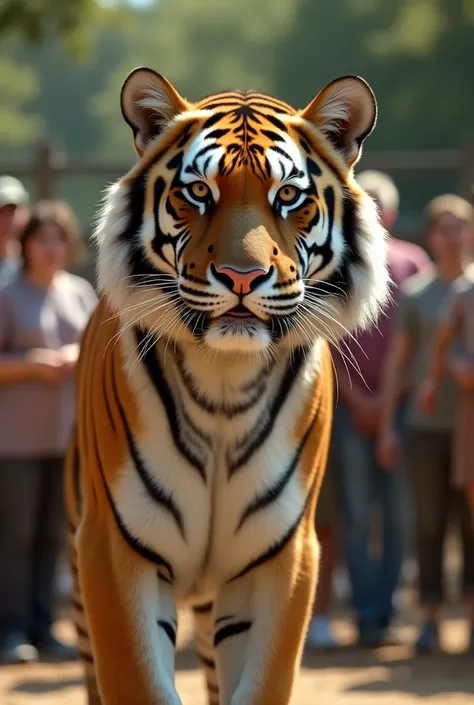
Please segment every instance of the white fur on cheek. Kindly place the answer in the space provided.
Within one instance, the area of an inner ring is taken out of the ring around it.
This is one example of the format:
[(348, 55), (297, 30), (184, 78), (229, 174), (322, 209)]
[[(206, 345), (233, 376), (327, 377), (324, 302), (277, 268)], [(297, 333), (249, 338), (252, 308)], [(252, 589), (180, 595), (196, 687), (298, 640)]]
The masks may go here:
[(353, 318), (353, 328), (366, 327), (375, 321), (389, 297), (389, 288), (391, 281), (387, 265), (388, 255), (387, 233), (380, 223), (375, 205), (371, 198), (364, 194), (361, 208), (360, 229), (358, 243), (363, 264), (355, 265), (351, 268), (354, 288), (348, 308)]
[(128, 296), (127, 292), (128, 260), (129, 250), (120, 240), (120, 236), (125, 232), (129, 218), (127, 211), (129, 187), (118, 181), (110, 187), (105, 194), (104, 203), (99, 213), (93, 237), (99, 249), (98, 266), (98, 284), (101, 291), (105, 292), (111, 304), (118, 309), (125, 307)]
[[(387, 264), (387, 235), (378, 218), (376, 209), (372, 200), (363, 194), (358, 216), (357, 246), (361, 259), (360, 263), (350, 265), (351, 288), (347, 298), (342, 296), (336, 291), (334, 296), (326, 295), (318, 300), (318, 315), (306, 320), (324, 337), (330, 337), (335, 341), (343, 337), (346, 333), (366, 328), (375, 322), (388, 299), (390, 279)], [(320, 278), (323, 280), (323, 271)]]

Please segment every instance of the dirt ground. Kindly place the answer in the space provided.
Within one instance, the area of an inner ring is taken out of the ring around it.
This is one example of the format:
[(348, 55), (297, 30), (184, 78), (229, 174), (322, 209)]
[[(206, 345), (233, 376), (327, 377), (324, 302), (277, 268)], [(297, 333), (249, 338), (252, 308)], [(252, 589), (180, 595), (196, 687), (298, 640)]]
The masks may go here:
[[(370, 652), (361, 651), (350, 646), (353, 634), (349, 619), (342, 617), (335, 620), (335, 632), (343, 646), (337, 652), (330, 654), (306, 653), (293, 701), (297, 705), (373, 705), (381, 703), (385, 705), (419, 705), (423, 702), (430, 705), (474, 705), (474, 663), (472, 658), (460, 654), (467, 641), (467, 626), (459, 609), (447, 609), (442, 633), (444, 653), (440, 656), (415, 658), (410, 644), (415, 636), (415, 615), (409, 615), (408, 622), (401, 626), (401, 636), (408, 644), (386, 647)], [(30, 705), (43, 703), (53, 705), (85, 705), (80, 666), (76, 663), (66, 664), (42, 663), (33, 666), (0, 667), (0, 705)], [(201, 677), (190, 643), (189, 618), (185, 613), (180, 621), (177, 661), (177, 685), (184, 705), (206, 705)], [(65, 638), (72, 638), (71, 625), (66, 621), (58, 623), (58, 632)]]

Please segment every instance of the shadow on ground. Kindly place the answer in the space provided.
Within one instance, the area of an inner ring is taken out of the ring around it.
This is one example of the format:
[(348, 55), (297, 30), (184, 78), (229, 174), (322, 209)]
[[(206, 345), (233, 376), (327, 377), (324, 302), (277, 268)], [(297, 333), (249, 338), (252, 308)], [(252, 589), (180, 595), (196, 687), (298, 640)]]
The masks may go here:
[(62, 690), (81, 686), (84, 681), (80, 678), (66, 678), (62, 677), (58, 679), (46, 679), (43, 677), (40, 679), (26, 679), (17, 683), (8, 690), (12, 693), (36, 694), (40, 694), (57, 692)]
[[(309, 651), (304, 654), (302, 668), (325, 671), (359, 671), (367, 676), (363, 681), (345, 687), (340, 691), (349, 694), (364, 693), (371, 694), (409, 694), (420, 698), (431, 697), (435, 695), (474, 694), (474, 670), (471, 656), (458, 653), (444, 653), (437, 655), (426, 656), (406, 655), (406, 647), (365, 651), (348, 647), (339, 649), (335, 652), (323, 654)], [(396, 652), (401, 653), (398, 658)]]

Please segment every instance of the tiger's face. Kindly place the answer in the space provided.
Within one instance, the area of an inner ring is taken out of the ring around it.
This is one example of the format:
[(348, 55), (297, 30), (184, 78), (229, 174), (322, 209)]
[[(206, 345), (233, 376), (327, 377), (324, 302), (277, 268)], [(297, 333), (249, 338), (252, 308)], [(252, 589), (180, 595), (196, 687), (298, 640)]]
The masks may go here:
[(96, 234), (99, 244), (99, 285), (123, 318), (170, 340), (195, 342), (218, 351), (252, 353), (271, 350), (280, 345), (309, 345), (319, 336), (335, 341), (348, 331), (373, 319), (386, 296), (388, 280), (385, 258), (385, 234), (377, 218), (374, 204), (355, 182), (352, 171), (363, 141), (375, 125), (376, 105), (372, 91), (362, 79), (347, 76), (330, 84), (301, 112), (279, 100), (256, 92), (231, 92), (212, 95), (193, 105), (184, 100), (163, 77), (147, 69), (137, 69), (126, 79), (122, 91), (122, 111), (133, 132), (139, 160), (130, 173), (110, 189)]

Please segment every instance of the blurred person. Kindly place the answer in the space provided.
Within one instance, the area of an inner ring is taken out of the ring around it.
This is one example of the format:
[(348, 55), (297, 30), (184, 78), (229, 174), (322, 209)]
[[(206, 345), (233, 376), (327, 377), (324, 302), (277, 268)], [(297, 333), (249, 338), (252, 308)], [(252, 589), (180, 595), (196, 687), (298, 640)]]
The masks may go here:
[(17, 244), (16, 239), (17, 233), (29, 201), (29, 197), (27, 192), (22, 183), (16, 178), (9, 176), (0, 176), (0, 285), (12, 277), (16, 269), (17, 263)]
[[(436, 412), (438, 388), (446, 371), (451, 374), (458, 388), (459, 400), (453, 443), (453, 486), (467, 489), (472, 498), (474, 485), (474, 264), (470, 264), (463, 273), (453, 284), (447, 296), (446, 302), (442, 309), (430, 359), (427, 376), (420, 390), (420, 405), (427, 414)], [(450, 356), (449, 352), (455, 340), (458, 340), (461, 350), (459, 356)]]
[[(412, 275), (430, 266), (430, 260), (421, 247), (389, 236), (389, 270), (392, 281), (391, 302), (379, 319), (377, 326), (345, 340), (335, 352), (335, 362), (338, 376), (340, 402), (335, 411), (334, 432), (335, 466), (340, 496), (342, 530), (354, 612), (356, 616), (360, 646), (373, 647), (381, 643), (386, 636), (393, 616), (393, 597), (397, 587), (408, 538), (409, 525), (408, 520), (409, 494), (404, 473), (386, 473), (378, 462), (376, 455), (376, 436), (381, 410), (380, 391), (382, 372), (390, 345), (392, 324), (401, 284)], [(389, 235), (392, 231), (398, 217), (399, 195), (396, 186), (387, 175), (374, 171), (365, 171), (355, 178), (376, 202), (382, 223)], [(376, 501), (381, 505), (383, 525), (381, 555), (377, 558), (371, 555), (370, 544), (373, 508)], [(349, 375), (348, 365), (355, 370), (355, 374)]]
[[(468, 246), (473, 216), (473, 207), (461, 197), (447, 194), (436, 198), (426, 207), (426, 231), (427, 243), (434, 256), (435, 269), (420, 273), (406, 282), (400, 302), (394, 338), (383, 387), (382, 419), (378, 447), (380, 462), (389, 470), (396, 468), (401, 458), (401, 440), (395, 425), (395, 414), (397, 390), (403, 382), (407, 369), (413, 373), (414, 385), (410, 398), (407, 422), (407, 433), (403, 455), (412, 485), (415, 504), (420, 601), (424, 611), (424, 620), (416, 645), (418, 652), (431, 652), (439, 649), (439, 615), (443, 600), (443, 550), (446, 537), (451, 500), (455, 503), (456, 517), (460, 526), (464, 558), (463, 590), (470, 603), (470, 623), (474, 625), (474, 525), (470, 520), (467, 496), (463, 490), (453, 490), (453, 464), (452, 447), (454, 426), (459, 400), (455, 382), (446, 374), (436, 376), (436, 404), (427, 409), (428, 388), (423, 382), (427, 374), (439, 313), (446, 301), (454, 282), (462, 275), (467, 262)], [(454, 341), (451, 352), (456, 356), (461, 350), (460, 341)], [(471, 626), (470, 650), (474, 651), (474, 627)]]
[(15, 276), (0, 291), (0, 563), (0, 644), (2, 661), (11, 663), (35, 660), (41, 651), (52, 652), (65, 657), (73, 655), (71, 649), (54, 638), (52, 633), (55, 568), (63, 543), (63, 457), (73, 422), (74, 408), (72, 375), (78, 355), (79, 338), (96, 303), (95, 293), (88, 282), (65, 271), (74, 261), (81, 243), (74, 216), (65, 204), (58, 202), (40, 202), (34, 207), (19, 239), (21, 264)]

